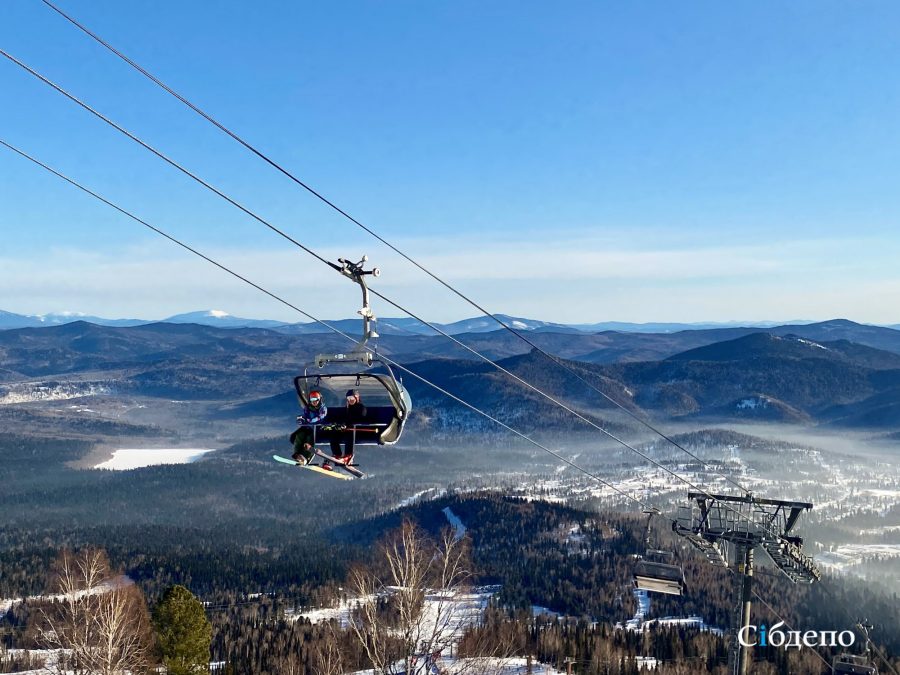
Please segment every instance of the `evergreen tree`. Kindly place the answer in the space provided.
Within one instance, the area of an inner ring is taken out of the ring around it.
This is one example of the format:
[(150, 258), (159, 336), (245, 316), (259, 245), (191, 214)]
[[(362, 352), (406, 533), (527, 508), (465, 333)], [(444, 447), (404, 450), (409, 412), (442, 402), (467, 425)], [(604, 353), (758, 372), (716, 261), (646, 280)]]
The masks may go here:
[(175, 585), (168, 589), (154, 611), (153, 620), (164, 665), (170, 675), (186, 675), (207, 671), (210, 659), (210, 646), (212, 638), (212, 626), (206, 617), (203, 605), (188, 589), (180, 585)]

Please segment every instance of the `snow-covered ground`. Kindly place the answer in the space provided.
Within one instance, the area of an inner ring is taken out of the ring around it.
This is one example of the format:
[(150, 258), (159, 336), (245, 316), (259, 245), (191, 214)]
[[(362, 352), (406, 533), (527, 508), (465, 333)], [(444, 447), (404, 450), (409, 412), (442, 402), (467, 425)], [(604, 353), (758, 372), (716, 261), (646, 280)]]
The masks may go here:
[(838, 547), (833, 550), (819, 553), (814, 556), (814, 560), (820, 567), (839, 572), (846, 572), (850, 568), (860, 565), (868, 559), (875, 558), (889, 558), (900, 557), (900, 544), (846, 544)]
[[(76, 599), (89, 595), (104, 593), (131, 585), (135, 582), (125, 574), (106, 581), (93, 588), (77, 591), (74, 595)], [(60, 601), (68, 598), (64, 595), (42, 595), (25, 598), (0, 599), (0, 619), (8, 613), (12, 607), (25, 601)]]
[(688, 617), (664, 617), (657, 619), (653, 619), (645, 622), (642, 629), (646, 631), (653, 625), (666, 627), (677, 626), (687, 628), (693, 628), (718, 635), (724, 635), (724, 631), (718, 628), (709, 626), (702, 617), (696, 616), (690, 616)]
[(193, 462), (205, 454), (214, 451), (214, 449), (182, 448), (136, 448), (115, 450), (111, 458), (92, 467), (96, 469), (119, 470), (130, 470), (154, 465), (173, 464), (184, 464)]
[(531, 610), (533, 617), (543, 617), (552, 620), (556, 620), (560, 615), (552, 610), (546, 607), (538, 605), (532, 605)]
[(461, 539), (465, 536), (467, 529), (460, 519), (454, 514), (450, 507), (445, 507), (442, 511), (450, 524), (455, 530), (455, 538), (457, 541)]
[[(528, 659), (524, 657), (501, 658), (497, 657), (482, 657), (462, 658), (443, 657), (436, 660), (434, 672), (444, 675), (479, 675), (487, 673), (494, 675), (525, 675), (529, 673), (533, 675), (564, 675), (565, 671), (561, 671), (549, 665), (533, 660), (529, 663)], [(373, 670), (356, 671), (349, 675), (375, 675)]]
[(286, 611), (285, 618), (289, 621), (295, 621), (301, 619), (305, 619), (313, 623), (317, 623), (336, 620), (342, 628), (346, 628), (349, 624), (349, 618), (353, 609), (362, 603), (374, 600), (376, 596), (368, 596), (358, 599), (343, 600), (337, 605), (332, 607), (316, 608), (302, 611), (290, 610)]
[[(475, 588), (471, 592), (457, 593), (437, 590), (431, 591), (426, 595), (423, 616), (423, 623), (433, 625), (440, 621), (443, 629), (448, 630), (456, 640), (462, 636), (463, 630), (479, 622), (490, 599), (499, 589), (493, 586)], [(310, 609), (298, 612), (288, 611), (285, 618), (289, 620), (306, 619), (313, 623), (331, 620), (337, 620), (342, 627), (347, 627), (352, 610), (359, 604), (359, 599), (344, 600), (335, 607)], [(366, 602), (371, 602), (375, 598), (371, 596), (361, 599)], [(429, 633), (430, 629), (422, 632)]]
[(0, 405), (11, 405), (27, 403), (56, 401), (93, 396), (105, 395), (111, 393), (111, 389), (104, 384), (96, 383), (58, 383), (30, 382), (5, 386), (5, 390), (0, 390)]
[(632, 592), (637, 603), (637, 609), (634, 616), (623, 624), (617, 624), (617, 628), (638, 632), (645, 632), (652, 626), (677, 626), (697, 629), (719, 635), (725, 634), (721, 629), (707, 625), (701, 616), (675, 617), (665, 617), (653, 619), (646, 618), (650, 612), (651, 602), (648, 591), (634, 588)]
[(530, 667), (526, 658), (519, 657), (506, 659), (490, 657), (458, 659), (445, 657), (438, 660), (436, 664), (439, 672), (445, 675), (462, 675), (468, 673), (475, 675), (481, 673), (491, 673), (491, 675), (525, 675), (529, 672), (533, 675), (563, 675), (564, 671), (560, 671), (549, 665), (540, 663), (533, 660)]
[(24, 671), (15, 671), (16, 675), (47, 675), (58, 672), (57, 664), (61, 655), (71, 650), (55, 649), (50, 650), (40, 649), (27, 650), (21, 649), (11, 649), (6, 652), (7, 657), (11, 660), (27, 656), (33, 659), (43, 661), (44, 665), (39, 669)]
[(406, 507), (416, 503), (425, 495), (432, 492), (436, 493), (430, 498), (437, 498), (445, 491), (434, 488), (427, 488), (416, 493), (398, 502), (395, 507), (397, 509)]
[(645, 618), (649, 612), (651, 603), (648, 592), (640, 589), (634, 588), (632, 592), (635, 598), (637, 604), (637, 608), (634, 616), (625, 623), (624, 627), (629, 630), (635, 631), (640, 630)]

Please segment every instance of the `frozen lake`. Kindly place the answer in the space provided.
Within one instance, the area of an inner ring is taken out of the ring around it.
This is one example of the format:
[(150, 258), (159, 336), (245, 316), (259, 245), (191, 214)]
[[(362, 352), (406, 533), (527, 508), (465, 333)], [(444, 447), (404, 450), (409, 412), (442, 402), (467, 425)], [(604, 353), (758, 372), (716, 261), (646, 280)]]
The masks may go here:
[(171, 464), (184, 464), (193, 462), (205, 454), (214, 451), (214, 449), (186, 448), (135, 448), (114, 450), (112, 458), (92, 467), (96, 469), (121, 470), (127, 470), (156, 465)]

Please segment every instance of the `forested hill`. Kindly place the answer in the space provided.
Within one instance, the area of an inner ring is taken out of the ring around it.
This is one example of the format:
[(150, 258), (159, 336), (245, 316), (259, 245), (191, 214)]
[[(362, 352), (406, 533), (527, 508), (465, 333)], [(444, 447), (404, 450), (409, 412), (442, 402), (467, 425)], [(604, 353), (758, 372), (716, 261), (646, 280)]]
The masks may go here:
[[(631, 618), (635, 610), (631, 577), (636, 556), (645, 552), (644, 536), (645, 518), (639, 515), (588, 511), (554, 503), (521, 499), (500, 492), (452, 494), (340, 527), (331, 534), (338, 542), (370, 545), (385, 531), (398, 526), (404, 518), (411, 518), (434, 533), (449, 525), (445, 508), (462, 521), (472, 542), (477, 582), (502, 585), (497, 599), (505, 608), (530, 610), (534, 604), (571, 617), (613, 623)], [(840, 620), (851, 626), (851, 617), (835, 617), (833, 593), (837, 592), (850, 606), (866, 607), (867, 616), (876, 616), (882, 636), (891, 636), (892, 649), (900, 649), (900, 619), (895, 610), (895, 599), (877, 594), (860, 582), (847, 579), (827, 579), (828, 588), (793, 584), (764, 563), (755, 581), (757, 592), (783, 617), (796, 624), (826, 630)], [(701, 616), (710, 625), (731, 629), (734, 618), (733, 574), (712, 566), (686, 542), (665, 529), (666, 518), (660, 518), (657, 535), (662, 546), (674, 552), (686, 575), (686, 591), (683, 597), (653, 595), (652, 616)]]
[[(636, 414), (660, 418), (782, 421), (900, 431), (900, 331), (838, 322), (793, 327), (795, 334), (773, 329), (735, 335), (734, 329), (670, 335), (534, 333), (534, 343), (567, 360), (568, 372), (506, 331), (458, 335), (458, 339), (498, 361), (504, 368), (554, 396), (562, 398), (614, 432), (622, 432), (609, 399)], [(227, 329), (187, 324), (153, 324), (131, 327), (112, 327), (76, 322), (60, 326), (0, 331), (0, 401), (15, 405), (79, 397), (144, 398), (216, 403), (218, 408), (204, 411), (219, 419), (254, 416), (284, 417), (296, 403), (289, 392), (292, 376), (302, 372), (316, 353), (343, 350), (347, 345), (337, 335), (291, 335), (260, 328)], [(544, 426), (557, 428), (574, 423), (564, 415), (554, 420), (557, 406), (441, 336), (389, 335), (379, 342), (379, 350), (470, 403), (532, 432), (537, 416)], [(451, 429), (455, 422), (442, 412), (463, 410), (431, 387), (408, 375), (405, 379), (419, 408), (432, 409), (434, 425)], [(611, 350), (604, 359), (596, 356), (601, 342)], [(27, 413), (43, 417), (45, 411), (35, 404)], [(815, 339), (804, 335), (822, 336), (839, 339)]]

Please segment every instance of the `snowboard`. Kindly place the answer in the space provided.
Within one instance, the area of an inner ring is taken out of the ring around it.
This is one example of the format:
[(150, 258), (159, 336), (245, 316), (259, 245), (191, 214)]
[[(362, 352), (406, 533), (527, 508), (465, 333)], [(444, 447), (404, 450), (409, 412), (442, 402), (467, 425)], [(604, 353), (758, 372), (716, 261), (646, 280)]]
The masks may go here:
[(315, 455), (324, 460), (329, 460), (334, 467), (344, 470), (356, 477), (361, 478), (365, 477), (365, 474), (356, 467), (356, 465), (347, 465), (336, 461), (316, 448), (314, 450)]
[(322, 474), (334, 478), (344, 480), (352, 480), (351, 476), (347, 475), (336, 470), (327, 470), (316, 464), (302, 464), (292, 459), (279, 456), (280, 455), (273, 455), (273, 459), (278, 462), (295, 466)]

